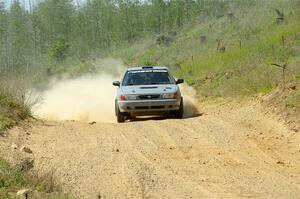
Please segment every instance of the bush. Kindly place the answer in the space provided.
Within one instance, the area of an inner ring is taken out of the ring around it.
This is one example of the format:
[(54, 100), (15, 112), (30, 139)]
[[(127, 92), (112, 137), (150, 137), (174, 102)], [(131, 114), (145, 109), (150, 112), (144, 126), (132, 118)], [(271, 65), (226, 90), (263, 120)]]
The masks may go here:
[(29, 104), (26, 104), (25, 97), (32, 80), (31, 80), (30, 76), (19, 75), (15, 74), (1, 74), (0, 79), (0, 130), (8, 128), (16, 124), (20, 121), (25, 119), (31, 115)]
[(53, 45), (50, 51), (49, 55), (51, 60), (55, 61), (56, 63), (59, 62), (63, 62), (67, 57), (68, 50), (69, 46), (65, 41), (64, 39), (58, 39)]
[(14, 167), (4, 160), (0, 158), (0, 198), (7, 199), (11, 198), (15, 198), (15, 195), (18, 190), (25, 188), (32, 190), (33, 194), (33, 198), (62, 198), (60, 199), (67, 198), (73, 198), (65, 194), (62, 194), (60, 190), (55, 184), (53, 176), (53, 173), (48, 173), (44, 175), (40, 176), (33, 173), (26, 173), (22, 172)]
[(30, 111), (29, 107), (28, 107), (21, 102), (19, 102), (9, 97), (2, 94), (1, 96), (0, 94), (0, 129), (3, 129), (8, 128), (14, 125), (20, 121), (25, 119), (30, 116)]
[(286, 101), (286, 106), (291, 108), (293, 107), (300, 108), (300, 89), (299, 89), (292, 94), (294, 95), (289, 96), (287, 100)]

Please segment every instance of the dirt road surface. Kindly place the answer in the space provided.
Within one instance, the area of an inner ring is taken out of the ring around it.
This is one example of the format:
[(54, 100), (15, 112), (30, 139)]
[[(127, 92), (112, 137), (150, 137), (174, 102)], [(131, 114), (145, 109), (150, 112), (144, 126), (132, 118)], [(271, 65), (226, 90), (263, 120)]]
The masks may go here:
[(123, 124), (109, 123), (102, 123), (90, 124), (72, 121), (60, 122), (45, 121), (31, 122), (21, 127), (17, 127), (11, 130), (8, 137), (0, 138), (1, 149), (0, 156), (13, 156), (10, 146), (12, 140), (18, 139), (19, 144), (25, 145), (32, 149), (35, 162), (34, 169), (40, 172), (46, 172), (53, 171), (58, 183), (61, 183), (64, 190), (79, 198), (103, 198), (107, 199), (116, 198), (168, 198), (172, 199), (203, 198), (296, 198), (300, 198), (300, 133), (291, 131), (271, 114), (263, 110), (259, 103), (253, 101), (246, 103), (236, 103), (228, 102), (205, 104), (199, 105), (203, 112), (202, 116), (177, 120), (172, 119), (164, 120), (148, 120), (131, 122)]

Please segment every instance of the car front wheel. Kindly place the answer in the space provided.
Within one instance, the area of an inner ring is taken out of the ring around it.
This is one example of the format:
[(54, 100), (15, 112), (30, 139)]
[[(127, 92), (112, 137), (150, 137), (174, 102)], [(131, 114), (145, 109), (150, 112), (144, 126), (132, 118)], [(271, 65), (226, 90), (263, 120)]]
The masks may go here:
[(126, 122), (125, 121), (125, 114), (121, 112), (117, 104), (116, 106), (116, 110), (117, 122), (120, 123)]
[(183, 102), (183, 98), (181, 98), (181, 101), (180, 106), (178, 111), (176, 111), (175, 116), (177, 119), (182, 119), (184, 115), (184, 109)]

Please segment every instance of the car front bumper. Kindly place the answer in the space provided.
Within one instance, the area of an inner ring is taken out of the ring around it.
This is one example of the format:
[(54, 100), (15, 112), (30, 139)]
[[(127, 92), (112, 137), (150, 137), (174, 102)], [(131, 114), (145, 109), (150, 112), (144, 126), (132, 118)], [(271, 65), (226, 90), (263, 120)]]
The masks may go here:
[(118, 101), (118, 106), (121, 112), (134, 113), (153, 112), (157, 112), (170, 111), (179, 110), (181, 99), (179, 98), (177, 99), (165, 99), (145, 100), (132, 100)]

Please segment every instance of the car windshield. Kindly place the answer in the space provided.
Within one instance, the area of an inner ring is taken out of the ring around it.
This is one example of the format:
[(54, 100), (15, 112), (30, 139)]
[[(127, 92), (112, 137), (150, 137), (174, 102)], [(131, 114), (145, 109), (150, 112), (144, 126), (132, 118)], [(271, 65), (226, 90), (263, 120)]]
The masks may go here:
[(133, 71), (128, 71), (125, 76), (123, 82), (123, 86), (143, 85), (147, 85), (164, 84), (174, 84), (174, 80), (173, 79), (169, 74), (167, 70), (135, 70)]

